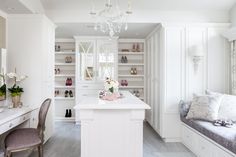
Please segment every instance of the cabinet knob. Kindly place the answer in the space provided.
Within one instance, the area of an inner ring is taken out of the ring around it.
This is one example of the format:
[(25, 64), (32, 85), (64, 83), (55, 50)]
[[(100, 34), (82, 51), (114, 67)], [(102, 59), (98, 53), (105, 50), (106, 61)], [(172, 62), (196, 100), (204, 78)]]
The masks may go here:
[(25, 118), (27, 117), (23, 117), (23, 120), (27, 119)]
[(10, 129), (13, 125), (11, 122), (9, 125), (9, 127)]

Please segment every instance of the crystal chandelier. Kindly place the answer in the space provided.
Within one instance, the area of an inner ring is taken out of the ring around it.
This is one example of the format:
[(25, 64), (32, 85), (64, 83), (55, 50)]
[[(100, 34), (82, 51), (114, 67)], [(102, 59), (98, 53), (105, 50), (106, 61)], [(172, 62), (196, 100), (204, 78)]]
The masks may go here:
[(112, 4), (111, 0), (106, 0), (105, 7), (103, 10), (96, 12), (95, 9), (94, 2), (90, 14), (95, 20), (95, 24), (94, 28), (95, 30), (99, 30), (104, 33), (109, 33), (110, 37), (113, 37), (115, 34), (119, 34), (124, 26), (124, 28), (125, 32), (128, 28), (127, 19), (130, 14), (132, 14), (131, 7), (131, 0), (128, 0), (128, 7), (126, 12), (122, 12), (120, 9), (118, 4), (118, 0), (115, 0), (115, 5)]

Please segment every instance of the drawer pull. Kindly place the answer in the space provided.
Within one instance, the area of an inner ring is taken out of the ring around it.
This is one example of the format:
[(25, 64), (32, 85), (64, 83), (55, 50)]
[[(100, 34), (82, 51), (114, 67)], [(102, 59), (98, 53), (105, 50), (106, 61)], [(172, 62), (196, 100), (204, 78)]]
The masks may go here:
[(26, 117), (23, 117), (23, 120), (26, 120)]
[(11, 122), (9, 125), (9, 127), (10, 129), (13, 125)]

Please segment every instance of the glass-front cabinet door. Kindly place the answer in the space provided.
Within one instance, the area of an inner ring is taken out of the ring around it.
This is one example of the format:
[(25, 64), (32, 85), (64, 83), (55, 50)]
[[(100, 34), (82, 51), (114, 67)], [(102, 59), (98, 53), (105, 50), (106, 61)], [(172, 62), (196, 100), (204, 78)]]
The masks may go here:
[(116, 61), (117, 57), (117, 42), (112, 40), (106, 39), (104, 40), (98, 40), (97, 43), (97, 73), (98, 71), (97, 80), (99, 81), (103, 81), (107, 78), (117, 79), (116, 69), (117, 63)]
[(96, 77), (96, 66), (95, 68), (96, 62), (95, 57), (96, 53), (95, 52), (96, 50), (95, 45), (95, 41), (91, 40), (83, 40), (78, 42), (77, 47), (79, 51), (79, 58), (78, 56), (79, 64), (79, 71), (78, 71), (80, 78), (81, 81), (95, 81)]

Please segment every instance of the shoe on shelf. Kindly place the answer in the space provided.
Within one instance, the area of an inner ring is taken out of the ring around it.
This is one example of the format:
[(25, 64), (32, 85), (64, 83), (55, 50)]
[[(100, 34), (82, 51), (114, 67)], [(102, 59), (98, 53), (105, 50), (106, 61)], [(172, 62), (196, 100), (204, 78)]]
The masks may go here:
[(130, 73), (132, 76), (134, 74), (134, 70), (135, 69), (131, 68)]
[(133, 74), (136, 75), (137, 75), (137, 69), (135, 68), (133, 68)]
[(126, 80), (124, 80), (124, 86), (128, 86), (128, 81)]
[(68, 117), (72, 117), (72, 112), (70, 108), (69, 110)]
[(121, 63), (124, 63), (124, 56), (122, 56), (121, 59)]
[(70, 110), (66, 109), (65, 117), (69, 117), (69, 111)]
[(59, 68), (57, 70), (57, 74), (61, 74), (59, 73), (61, 72)]
[(69, 96), (72, 97), (73, 97), (73, 93), (71, 89), (69, 92)]
[(69, 97), (68, 96), (69, 93), (67, 89), (65, 92), (65, 97)]
[(57, 73), (57, 69), (54, 69), (55, 73), (56, 76)]
[(128, 60), (126, 56), (124, 58), (124, 63), (128, 63)]
[(138, 89), (136, 92), (136, 96), (139, 97), (140, 97), (140, 93)]

